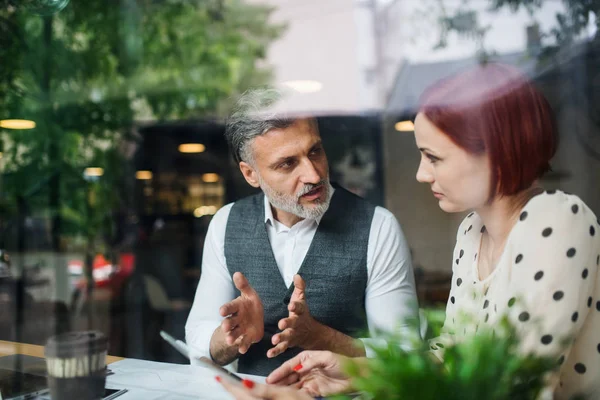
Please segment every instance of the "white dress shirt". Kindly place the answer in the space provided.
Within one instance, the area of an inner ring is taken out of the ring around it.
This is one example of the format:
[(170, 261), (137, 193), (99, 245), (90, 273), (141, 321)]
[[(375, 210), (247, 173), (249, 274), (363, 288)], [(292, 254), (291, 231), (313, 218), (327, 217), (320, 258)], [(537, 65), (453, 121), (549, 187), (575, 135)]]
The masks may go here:
[[(381, 207), (376, 207), (371, 225), (367, 253), (367, 266), (368, 277), (365, 298), (365, 304), (368, 326), (372, 336), (376, 335), (376, 330), (391, 332), (408, 326), (403, 322), (405, 318), (415, 317), (417, 313), (417, 304), (414, 277), (409, 248), (399, 224), (392, 213)], [(224, 252), (225, 232), (229, 215), (233, 202), (220, 209), (214, 216), (209, 226), (204, 247), (201, 277), (186, 325), (186, 340), (192, 351), (193, 357), (205, 356), (210, 357), (210, 342), (212, 335), (223, 319), (218, 312), (220, 306), (236, 298), (236, 291), (226, 264)], [(265, 223), (269, 239), (278, 268), (288, 288), (293, 282), (293, 277), (298, 271), (303, 261), (318, 227), (320, 220), (304, 219), (289, 228), (276, 220), (273, 216), (270, 204), (265, 196)], [(367, 355), (371, 354), (367, 346)], [(360, 339), (366, 342), (370, 339)]]

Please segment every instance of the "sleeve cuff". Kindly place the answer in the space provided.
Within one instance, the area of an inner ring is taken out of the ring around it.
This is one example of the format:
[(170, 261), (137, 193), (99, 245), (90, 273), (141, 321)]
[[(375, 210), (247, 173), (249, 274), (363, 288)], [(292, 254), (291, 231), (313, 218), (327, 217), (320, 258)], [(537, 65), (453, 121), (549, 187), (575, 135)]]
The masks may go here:
[(193, 365), (197, 365), (193, 361), (203, 356), (212, 359), (210, 352), (210, 344), (214, 331), (219, 325), (221, 321), (203, 321), (197, 324), (192, 328), (186, 328), (186, 343), (188, 346), (190, 353), (190, 360)]
[[(201, 365), (198, 358), (204, 356), (212, 360), (210, 352), (210, 343), (215, 329), (220, 325), (220, 321), (206, 321), (194, 328), (194, 335), (186, 335), (187, 344), (190, 352), (190, 365)], [(237, 372), (238, 363), (237, 359), (231, 363), (223, 367), (232, 372)]]
[(387, 342), (385, 339), (377, 338), (359, 338), (359, 339), (363, 344), (365, 348), (365, 353), (367, 358), (376, 358), (376, 354), (372, 347), (381, 348), (387, 346)]

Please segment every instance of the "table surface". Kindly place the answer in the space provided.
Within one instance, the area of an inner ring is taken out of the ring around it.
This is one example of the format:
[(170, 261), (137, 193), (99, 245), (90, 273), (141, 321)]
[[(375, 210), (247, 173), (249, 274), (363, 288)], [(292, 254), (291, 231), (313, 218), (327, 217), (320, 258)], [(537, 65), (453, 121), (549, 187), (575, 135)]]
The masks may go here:
[[(44, 358), (44, 346), (21, 343), (6, 341), (0, 341), (0, 356), (6, 356), (10, 355), (19, 354), (37, 357)], [(110, 364), (124, 359), (125, 358), (112, 356), (107, 356), (106, 364)]]
[[(201, 399), (216, 400), (228, 400), (232, 398), (214, 378), (215, 372), (204, 367), (186, 364), (173, 364), (126, 358), (107, 356), (107, 362), (112, 373), (107, 376), (106, 387), (111, 388), (124, 388), (128, 390), (116, 400), (197, 400)], [(25, 356), (38, 357), (43, 361), (44, 353), (43, 346), (5, 341), (0, 341), (0, 357), (19, 354)], [(265, 378), (261, 377), (241, 374), (242, 377), (263, 383)], [(37, 396), (37, 400), (50, 400), (48, 396)]]

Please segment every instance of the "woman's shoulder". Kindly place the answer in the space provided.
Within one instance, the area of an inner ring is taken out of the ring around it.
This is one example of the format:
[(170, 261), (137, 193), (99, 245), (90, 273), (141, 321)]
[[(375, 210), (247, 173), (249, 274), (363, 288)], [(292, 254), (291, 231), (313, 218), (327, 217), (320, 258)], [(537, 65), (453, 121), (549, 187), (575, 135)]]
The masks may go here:
[(588, 232), (589, 237), (594, 237), (600, 229), (599, 225), (600, 223), (594, 213), (585, 203), (582, 199), (575, 195), (558, 190), (547, 190), (535, 196), (524, 206), (519, 215), (517, 223), (514, 229), (515, 233), (526, 234), (529, 238), (542, 237), (547, 237), (553, 233), (575, 234), (575, 232)]
[(587, 206), (583, 200), (576, 195), (558, 190), (547, 190), (530, 199), (523, 209), (519, 219), (526, 218), (528, 214), (532, 213), (540, 215), (544, 214), (544, 218), (553, 218), (553, 216), (559, 217), (565, 215), (573, 216), (578, 215), (584, 219), (597, 220), (594, 212)]

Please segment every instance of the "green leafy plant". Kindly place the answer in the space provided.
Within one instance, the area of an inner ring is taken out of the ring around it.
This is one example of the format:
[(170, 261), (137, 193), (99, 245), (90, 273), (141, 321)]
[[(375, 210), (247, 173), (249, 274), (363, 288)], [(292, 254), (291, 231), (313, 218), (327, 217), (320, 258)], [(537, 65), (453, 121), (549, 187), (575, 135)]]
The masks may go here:
[[(53, 251), (64, 251), (66, 242), (79, 235), (96, 240), (98, 235), (108, 233), (101, 222), (110, 210), (107, 201), (116, 209), (115, 202), (124, 198), (117, 192), (125, 183), (117, 177), (131, 178), (131, 171), (124, 171), (126, 148), (131, 148), (137, 138), (132, 127), (138, 121), (211, 118), (225, 115), (231, 98), (248, 88), (267, 84), (271, 77), (271, 69), (259, 61), (265, 59), (268, 46), (284, 31), (286, 25), (270, 23), (269, 18), (275, 8), (238, 0), (119, 0), (108, 4), (101, 1), (66, 1), (0, 0), (0, 119), (23, 118), (35, 121), (36, 127), (30, 130), (0, 130), (0, 150), (3, 154), (1, 196), (3, 221), (17, 217), (23, 219), (33, 211), (38, 215), (49, 219)], [(98, 183), (90, 186), (83, 182), (82, 173), (86, 167), (101, 167), (106, 172)], [(96, 203), (88, 201), (90, 192), (104, 191)]]
[[(493, 331), (491, 327), (479, 329), (477, 333), (457, 343), (449, 343), (434, 339), (430, 341), (412, 340), (407, 350), (406, 338), (393, 337), (388, 338), (386, 347), (373, 347), (377, 357), (369, 359), (366, 364), (347, 364), (347, 371), (354, 380), (354, 387), (367, 398), (380, 399), (426, 400), (431, 399), (459, 400), (500, 399), (535, 399), (544, 387), (544, 375), (556, 367), (556, 360), (530, 355), (524, 355), (518, 352), (518, 339), (514, 329), (506, 320)], [(440, 313), (430, 313), (428, 319), (433, 328), (428, 336), (439, 333)], [(444, 350), (443, 362), (431, 352), (431, 347)]]

